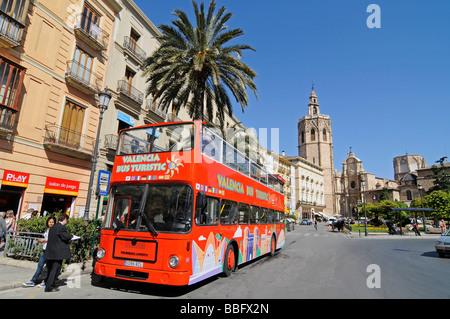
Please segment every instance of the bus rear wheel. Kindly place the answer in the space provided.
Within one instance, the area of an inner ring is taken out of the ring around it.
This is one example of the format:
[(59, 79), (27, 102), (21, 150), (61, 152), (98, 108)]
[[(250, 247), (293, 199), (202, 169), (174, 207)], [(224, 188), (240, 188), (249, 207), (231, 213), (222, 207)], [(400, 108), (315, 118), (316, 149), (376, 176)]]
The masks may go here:
[(236, 267), (236, 255), (234, 249), (232, 245), (228, 245), (225, 255), (223, 271), (226, 277), (230, 276), (233, 271), (235, 271)]

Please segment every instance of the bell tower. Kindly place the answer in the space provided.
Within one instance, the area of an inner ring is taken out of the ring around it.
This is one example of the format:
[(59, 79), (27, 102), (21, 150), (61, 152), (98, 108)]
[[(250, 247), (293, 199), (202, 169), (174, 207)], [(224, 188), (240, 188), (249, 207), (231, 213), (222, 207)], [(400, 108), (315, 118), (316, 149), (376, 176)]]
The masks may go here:
[(298, 140), (299, 156), (304, 158), (308, 161), (322, 168), (324, 175), (324, 196), (326, 208), (325, 212), (330, 217), (336, 213), (335, 206), (334, 175), (334, 163), (332, 133), (331, 120), (329, 116), (320, 113), (318, 98), (314, 90), (314, 84), (309, 99), (308, 110), (308, 114), (298, 120)]

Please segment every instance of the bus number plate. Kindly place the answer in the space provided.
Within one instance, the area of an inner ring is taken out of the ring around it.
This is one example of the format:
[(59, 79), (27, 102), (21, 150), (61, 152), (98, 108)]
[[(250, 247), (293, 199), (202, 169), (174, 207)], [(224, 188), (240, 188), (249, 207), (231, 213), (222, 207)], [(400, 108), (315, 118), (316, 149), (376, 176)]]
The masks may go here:
[(124, 263), (125, 266), (137, 267), (138, 268), (143, 268), (143, 262), (132, 261), (130, 260), (125, 260)]

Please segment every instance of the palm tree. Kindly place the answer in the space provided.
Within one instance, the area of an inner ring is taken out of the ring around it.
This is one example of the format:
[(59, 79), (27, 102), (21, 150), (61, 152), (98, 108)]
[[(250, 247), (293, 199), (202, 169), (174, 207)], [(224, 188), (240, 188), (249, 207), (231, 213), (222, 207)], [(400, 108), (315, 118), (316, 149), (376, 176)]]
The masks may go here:
[(173, 26), (165, 25), (158, 26), (162, 33), (160, 37), (161, 45), (145, 62), (145, 75), (149, 84), (146, 95), (151, 95), (158, 102), (161, 109), (166, 110), (171, 106), (177, 114), (181, 107), (186, 107), (189, 115), (195, 120), (203, 120), (207, 119), (212, 120), (213, 116), (214, 104), (217, 109), (220, 123), (223, 127), (225, 109), (232, 115), (232, 105), (227, 90), (232, 93), (237, 102), (241, 105), (243, 112), (248, 103), (247, 87), (251, 89), (257, 97), (256, 87), (253, 81), (257, 74), (249, 67), (240, 61), (244, 50), (255, 50), (248, 45), (226, 44), (244, 34), (241, 29), (227, 30), (226, 24), (233, 15), (226, 12), (226, 7), (221, 7), (215, 14), (216, 2), (212, 0), (206, 14), (203, 3), (198, 6), (196, 2), (192, 0), (197, 26), (193, 27), (185, 12), (177, 10), (173, 13), (178, 19), (172, 22)]

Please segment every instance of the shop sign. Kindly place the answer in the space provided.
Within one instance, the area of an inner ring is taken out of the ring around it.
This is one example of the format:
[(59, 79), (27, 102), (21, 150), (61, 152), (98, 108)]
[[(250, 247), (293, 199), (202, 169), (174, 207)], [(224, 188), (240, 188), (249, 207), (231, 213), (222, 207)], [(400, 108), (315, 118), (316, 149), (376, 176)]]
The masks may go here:
[(2, 185), (5, 185), (18, 187), (22, 187), (26, 188), (28, 185), (30, 174), (13, 171), (7, 170), (5, 170), (3, 176)]
[(48, 193), (62, 195), (74, 196), (78, 196), (79, 186), (80, 182), (74, 181), (55, 178), (49, 177), (47, 177), (46, 182), (44, 193)]

